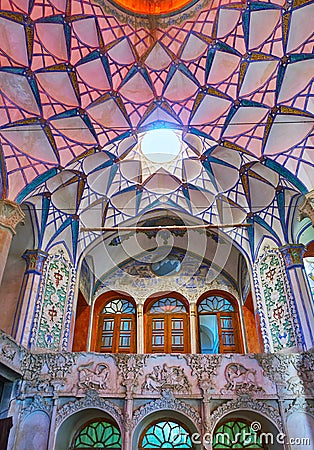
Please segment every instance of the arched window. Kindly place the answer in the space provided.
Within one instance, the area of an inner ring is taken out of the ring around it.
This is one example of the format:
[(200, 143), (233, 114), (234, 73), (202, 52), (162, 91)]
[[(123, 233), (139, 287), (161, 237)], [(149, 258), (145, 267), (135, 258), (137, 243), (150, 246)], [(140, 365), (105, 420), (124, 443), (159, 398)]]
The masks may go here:
[(193, 447), (190, 435), (186, 429), (182, 426), (174, 421), (164, 420), (165, 421), (160, 421), (150, 425), (144, 432), (141, 437), (140, 440), (139, 450), (145, 449), (147, 450), (168, 448), (169, 449), (193, 449)]
[(231, 301), (219, 295), (211, 295), (203, 299), (198, 306), (200, 345), (201, 353), (208, 354), (241, 352), (242, 348), (237, 310)]
[(120, 432), (116, 426), (108, 421), (104, 421), (103, 419), (97, 419), (84, 424), (74, 438), (70, 450), (83, 449), (93, 449), (97, 448), (108, 449), (121, 449), (122, 445), (121, 440), (121, 436)]
[(152, 303), (146, 314), (146, 332), (146, 351), (149, 353), (182, 353), (189, 352), (190, 347), (189, 336), (189, 321), (187, 309), (183, 302), (176, 298), (170, 297), (164, 297)]
[(250, 425), (246, 421), (242, 420), (231, 420), (220, 425), (218, 427), (215, 431), (213, 439), (213, 449), (264, 449), (263, 445), (262, 440), (258, 433), (253, 430)]
[(114, 353), (131, 353), (135, 352), (136, 340), (135, 312), (135, 307), (129, 300), (121, 298), (122, 299), (115, 299), (108, 302), (103, 309), (99, 317), (98, 333), (97, 346), (97, 350), (101, 352)]

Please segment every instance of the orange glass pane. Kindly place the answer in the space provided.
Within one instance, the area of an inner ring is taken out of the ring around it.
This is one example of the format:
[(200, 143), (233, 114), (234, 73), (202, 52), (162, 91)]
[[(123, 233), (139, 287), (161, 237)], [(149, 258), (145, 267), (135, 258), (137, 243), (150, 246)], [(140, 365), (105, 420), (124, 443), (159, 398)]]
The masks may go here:
[(126, 9), (135, 13), (144, 14), (151, 14), (155, 15), (164, 14), (170, 13), (178, 10), (186, 6), (190, 3), (194, 3), (190, 0), (115, 0), (112, 2)]

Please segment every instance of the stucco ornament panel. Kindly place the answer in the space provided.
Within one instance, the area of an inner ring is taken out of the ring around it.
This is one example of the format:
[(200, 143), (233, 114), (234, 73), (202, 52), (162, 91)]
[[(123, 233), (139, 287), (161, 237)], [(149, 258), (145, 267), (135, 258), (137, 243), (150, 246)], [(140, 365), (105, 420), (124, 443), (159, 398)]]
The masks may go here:
[(23, 386), (22, 390), (24, 394), (38, 392), (45, 394), (51, 394), (62, 389), (69, 384), (68, 378), (72, 372), (77, 356), (73, 353), (62, 352), (57, 354), (51, 353), (36, 354), (28, 353), (23, 360), (21, 368), (23, 375)]
[[(266, 393), (262, 371), (248, 360), (236, 359), (231, 362), (225, 361), (220, 370), (217, 377), (217, 387), (223, 395), (240, 395), (247, 394), (251, 396), (262, 396)], [(224, 385), (220, 387), (222, 383)]]
[(33, 329), (32, 330), (31, 343), (34, 348), (39, 348), (58, 351), (66, 351), (68, 346), (73, 304), (75, 281), (75, 270), (72, 264), (64, 256), (62, 250), (58, 254), (50, 255), (46, 260), (37, 303), (36, 305)]
[(148, 415), (155, 412), (163, 410), (170, 410), (178, 412), (183, 414), (191, 419), (196, 426), (200, 427), (201, 423), (201, 418), (198, 411), (183, 401), (176, 399), (172, 391), (167, 389), (162, 392), (162, 397), (146, 404), (134, 412), (133, 417), (131, 424), (132, 428), (133, 428), (142, 420)]
[(146, 362), (150, 355), (136, 355), (116, 354), (115, 358), (118, 371), (122, 379), (122, 383), (126, 388), (127, 393), (130, 394), (138, 385), (139, 381), (139, 377), (143, 375)]
[(169, 390), (179, 396), (187, 396), (191, 394), (200, 395), (200, 390), (197, 381), (197, 377), (192, 375), (192, 371), (183, 355), (176, 355), (156, 354), (154, 355), (149, 355), (146, 361), (144, 369), (138, 378), (138, 382), (137, 386), (134, 390), (134, 393), (138, 395), (149, 393), (149, 396), (158, 396), (163, 390)]
[(286, 348), (293, 348), (297, 347), (302, 348), (302, 340), (293, 297), (290, 289), (283, 259), (279, 249), (268, 249), (266, 253), (259, 258), (254, 265), (253, 272), (257, 304), (265, 350), (268, 352), (278, 351)]
[(99, 393), (100, 396), (115, 393), (119, 395), (123, 394), (123, 387), (121, 387), (121, 378), (119, 375), (115, 360), (113, 356), (108, 354), (81, 354), (77, 361), (77, 363), (68, 380), (66, 388), (68, 393), (69, 392), (75, 395), (79, 395), (91, 389), (96, 389)]
[(27, 407), (23, 408), (22, 413), (22, 418), (24, 418), (30, 414), (36, 411), (41, 411), (47, 413), (49, 417), (50, 416), (51, 410), (51, 405), (44, 399), (42, 395), (38, 394), (37, 394), (33, 397), (32, 401)]
[(197, 376), (198, 384), (204, 395), (206, 396), (214, 392), (216, 388), (214, 380), (217, 374), (217, 371), (222, 361), (222, 355), (194, 355), (191, 354), (187, 355), (183, 355), (191, 369), (193, 375)]
[(243, 398), (245, 397), (227, 402), (215, 409), (212, 413), (209, 420), (210, 426), (210, 431), (213, 432), (215, 428), (221, 419), (228, 414), (238, 411), (250, 411), (258, 413), (264, 416), (268, 419), (275, 424), (279, 431), (282, 431), (282, 420), (278, 410), (262, 401), (253, 400), (249, 398)]
[(66, 419), (73, 414), (77, 412), (85, 409), (94, 408), (99, 409), (107, 413), (116, 420), (121, 429), (123, 429), (123, 416), (122, 412), (119, 407), (110, 401), (104, 399), (99, 396), (96, 390), (91, 389), (86, 392), (85, 398), (83, 398), (68, 402), (59, 408), (57, 413), (56, 420), (56, 425), (59, 426)]
[(314, 418), (314, 401), (300, 397), (294, 399), (287, 402), (286, 401), (285, 409), (285, 413), (287, 417), (292, 414), (296, 412), (302, 412), (311, 414)]
[(25, 215), (20, 206), (14, 202), (7, 199), (3, 199), (5, 200), (0, 200), (0, 226), (9, 229), (14, 236), (16, 227), (20, 222), (24, 220)]
[(191, 389), (191, 386), (185, 373), (183, 368), (179, 366), (171, 366), (166, 363), (162, 365), (158, 365), (154, 366), (152, 371), (145, 375), (145, 380), (141, 387), (142, 392), (153, 392), (158, 391), (165, 389), (171, 390), (178, 393), (190, 393)]
[(314, 361), (314, 355), (312, 351), (301, 354), (297, 354), (285, 355), (281, 354), (273, 355), (256, 355), (256, 358), (263, 369), (264, 375), (266, 376), (276, 383), (278, 392), (279, 395), (292, 397), (297, 396), (312, 396), (314, 393), (313, 387), (314, 383), (313, 369)]
[(15, 370), (19, 372), (21, 371), (21, 363), (25, 357), (26, 352), (24, 348), (20, 346), (12, 339), (0, 330), (0, 359)]

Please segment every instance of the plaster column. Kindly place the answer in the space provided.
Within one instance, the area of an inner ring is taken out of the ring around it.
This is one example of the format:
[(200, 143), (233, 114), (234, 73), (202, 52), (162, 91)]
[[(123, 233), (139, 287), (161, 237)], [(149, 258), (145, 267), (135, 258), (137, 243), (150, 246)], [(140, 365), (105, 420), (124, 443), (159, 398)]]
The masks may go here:
[(212, 431), (211, 426), (211, 392), (212, 386), (209, 380), (204, 380), (200, 382), (200, 386), (203, 393), (202, 406), (201, 410), (202, 426), (202, 431), (203, 435), (201, 437), (202, 444), (204, 449), (208, 450), (212, 449), (212, 441), (211, 443), (213, 429)]
[(313, 347), (314, 343), (314, 312), (312, 296), (306, 274), (303, 262), (303, 255), (305, 251), (303, 244), (289, 244), (279, 248), (283, 257), (290, 286), (295, 302), (296, 309), (303, 339), (304, 350), (307, 350)]
[(141, 303), (137, 303), (137, 353), (139, 354), (143, 354), (144, 352), (144, 325), (143, 308), (143, 304)]
[(64, 385), (63, 381), (59, 380), (54, 380), (52, 381), (53, 391), (53, 403), (50, 422), (50, 426), (48, 440), (47, 450), (52, 450), (55, 448), (56, 432), (56, 420), (58, 408), (59, 400), (59, 394), (60, 390), (64, 387)]
[(26, 271), (25, 271), (21, 288), (13, 327), (12, 334), (19, 343), (25, 347), (29, 347), (29, 341), (31, 333), (31, 328), (37, 300), (41, 283), (44, 264), (48, 255), (49, 254), (40, 250), (27, 250), (22, 256), (26, 263)]
[(124, 412), (125, 420), (124, 433), (123, 446), (123, 450), (131, 450), (132, 446), (131, 440), (132, 438), (131, 433), (132, 435), (132, 430), (131, 423), (132, 425), (133, 407), (133, 397), (134, 379), (132, 378), (124, 381), (124, 385), (126, 386), (125, 407)]
[(8, 255), (12, 239), (15, 234), (15, 229), (18, 223), (22, 221), (26, 217), (20, 206), (14, 202), (9, 200), (0, 200), (0, 283), (1, 285), (2, 278)]
[(197, 326), (196, 303), (190, 303), (190, 335), (191, 349), (191, 353), (196, 355), (197, 351)]

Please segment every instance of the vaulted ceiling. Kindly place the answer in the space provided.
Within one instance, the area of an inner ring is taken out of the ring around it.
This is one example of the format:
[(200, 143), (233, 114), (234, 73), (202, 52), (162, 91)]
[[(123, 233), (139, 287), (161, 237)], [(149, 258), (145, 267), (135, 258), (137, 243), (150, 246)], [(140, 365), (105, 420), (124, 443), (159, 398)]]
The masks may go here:
[[(313, 53), (313, 29), (314, 3), (306, 0), (257, 2), (209, 1), (192, 2), (176, 14), (154, 16), (130, 14), (107, 1), (73, 0), (1, 0), (0, 29), (0, 132), (2, 148), (1, 175), (3, 197), (33, 205), (36, 211), (36, 245), (48, 250), (55, 242), (65, 241), (75, 258), (100, 235), (94, 231), (80, 233), (80, 227), (114, 226), (153, 210), (160, 209), (186, 213), (210, 223), (238, 223), (247, 221), (254, 224), (254, 231), (243, 228), (228, 229), (228, 234), (249, 256), (253, 256), (262, 235), (266, 233), (280, 245), (290, 240), (288, 208), (314, 187), (313, 148), (314, 143), (313, 122), (314, 112), (313, 89), (314, 58)], [(153, 128), (172, 128), (181, 142), (180, 153), (167, 164), (150, 163), (141, 150), (143, 136)]]

